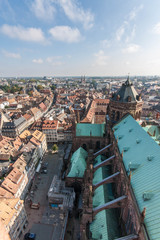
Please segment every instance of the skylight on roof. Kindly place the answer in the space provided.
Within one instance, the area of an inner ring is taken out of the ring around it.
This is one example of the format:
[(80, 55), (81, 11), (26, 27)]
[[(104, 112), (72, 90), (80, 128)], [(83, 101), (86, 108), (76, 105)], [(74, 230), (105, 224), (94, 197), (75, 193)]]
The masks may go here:
[(155, 157), (151, 155), (150, 154), (147, 158), (148, 161), (152, 161), (154, 158)]
[(129, 147), (123, 147), (124, 152), (127, 152), (129, 149)]
[(123, 135), (119, 135), (118, 138), (118, 139), (122, 139), (123, 137)]
[(145, 201), (150, 200), (153, 198), (154, 194), (151, 192), (144, 192), (142, 197), (143, 197), (144, 202)]
[(115, 131), (119, 129), (119, 126), (117, 126), (115, 127), (114, 128)]
[(134, 163), (134, 164), (130, 162), (128, 166), (129, 170), (130, 171), (134, 171), (139, 168), (140, 164)]

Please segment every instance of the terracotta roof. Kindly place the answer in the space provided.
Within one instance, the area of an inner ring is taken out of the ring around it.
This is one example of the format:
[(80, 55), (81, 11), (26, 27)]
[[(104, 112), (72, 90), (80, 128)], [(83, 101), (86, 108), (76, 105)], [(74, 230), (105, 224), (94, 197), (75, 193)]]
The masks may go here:
[(27, 120), (28, 120), (33, 117), (29, 114), (25, 114), (25, 115), (22, 116)]
[(1, 187), (0, 188), (0, 199), (2, 197), (9, 198), (13, 198), (14, 197), (12, 193), (11, 193), (5, 189)]
[(3, 154), (12, 154), (13, 153), (15, 149), (13, 145), (12, 144), (11, 140), (13, 140), (13, 139), (3, 136), (2, 137), (2, 138), (0, 142), (0, 153)]
[(24, 146), (21, 150), (22, 154), (24, 152), (29, 152), (35, 149), (35, 146), (30, 142), (28, 142), (28, 143), (24, 145)]
[(28, 136), (32, 136), (31, 135), (30, 131), (26, 130), (22, 132), (19, 136), (19, 138), (24, 139), (28, 137)]
[(18, 185), (14, 183), (10, 180), (7, 178), (6, 178), (1, 185), (2, 187), (14, 195), (17, 193), (19, 186)]
[(12, 103), (16, 103), (16, 100), (14, 98), (6, 100), (11, 104)]
[(23, 177), (21, 172), (15, 167), (14, 167), (12, 171), (8, 174), (6, 178), (7, 178), (13, 182), (13, 183), (18, 184), (22, 177)]
[(3, 225), (2, 221), (0, 217), (0, 227), (1, 239), (6, 240), (11, 240), (7, 231), (4, 224)]
[(31, 108), (30, 111), (34, 114), (32, 115), (36, 115), (40, 110), (38, 108), (34, 107), (35, 108)]
[(38, 140), (34, 137), (33, 136), (30, 140), (30, 142), (34, 144), (35, 146), (39, 146), (41, 144), (39, 140)]
[(35, 132), (31, 135), (39, 141), (42, 142), (45, 136), (46, 135), (41, 132), (37, 130), (35, 130)]
[(10, 157), (10, 154), (0, 154), (0, 161), (9, 161)]
[(19, 187), (21, 184), (24, 178), (24, 175), (15, 167), (8, 175), (2, 183), (1, 186), (13, 194), (16, 194), (17, 190), (18, 192)]
[(45, 129), (57, 129), (58, 125), (58, 121), (54, 120), (44, 120), (42, 126), (43, 131)]
[(72, 131), (72, 123), (70, 124), (64, 126), (64, 131)]
[(15, 140), (16, 141), (13, 141), (14, 148), (17, 150), (19, 150), (19, 149), (22, 144), (21, 140), (18, 136)]
[(44, 112), (47, 108), (43, 102), (39, 104), (39, 106)]
[(93, 100), (97, 103), (100, 103), (109, 104), (109, 99), (95, 99)]
[(87, 114), (85, 118), (80, 122), (82, 123), (91, 123), (94, 116), (95, 110), (96, 109), (90, 109)]
[(26, 163), (22, 154), (15, 162), (12, 166), (13, 168), (17, 168), (22, 174), (24, 172), (26, 165)]
[(3, 224), (7, 226), (13, 217), (15, 216), (16, 219), (16, 213), (18, 212), (17, 208), (17, 204), (20, 202), (22, 205), (23, 201), (18, 198), (10, 199), (1, 198), (0, 201), (0, 216), (1, 220), (3, 223)]

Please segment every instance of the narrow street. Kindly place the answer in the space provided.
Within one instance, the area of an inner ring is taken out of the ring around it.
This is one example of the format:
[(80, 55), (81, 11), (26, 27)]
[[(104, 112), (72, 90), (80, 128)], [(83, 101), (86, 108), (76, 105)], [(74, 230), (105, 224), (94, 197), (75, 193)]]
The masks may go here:
[[(49, 207), (47, 206), (49, 206), (47, 198), (47, 194), (54, 175), (56, 175), (60, 176), (63, 163), (63, 158), (64, 150), (65, 146), (60, 144), (58, 153), (54, 154), (53, 155), (50, 151), (45, 154), (43, 158), (43, 163), (48, 163), (47, 169), (47, 173), (41, 173), (41, 170), (37, 175), (37, 172), (34, 178), (32, 187), (29, 194), (28, 195), (25, 200), (25, 207), (28, 217), (28, 224), (25, 233), (30, 232), (34, 224), (42, 223), (45, 224), (44, 218), (45, 220), (46, 211)], [(30, 206), (30, 199), (35, 203), (40, 203), (40, 208), (38, 209), (31, 209)], [(47, 223), (47, 217), (46, 219), (46, 225)], [(51, 239), (46, 239), (49, 240)]]

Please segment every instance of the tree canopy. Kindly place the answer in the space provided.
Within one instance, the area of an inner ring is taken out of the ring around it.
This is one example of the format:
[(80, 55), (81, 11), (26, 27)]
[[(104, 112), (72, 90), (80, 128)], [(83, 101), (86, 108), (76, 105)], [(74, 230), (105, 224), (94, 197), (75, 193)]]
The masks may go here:
[(57, 144), (54, 144), (52, 148), (53, 151), (58, 151), (58, 147)]
[(8, 85), (0, 86), (0, 90), (1, 88), (4, 92), (9, 93), (13, 93), (17, 92), (20, 93), (23, 89), (23, 87), (21, 87), (16, 84), (14, 85)]

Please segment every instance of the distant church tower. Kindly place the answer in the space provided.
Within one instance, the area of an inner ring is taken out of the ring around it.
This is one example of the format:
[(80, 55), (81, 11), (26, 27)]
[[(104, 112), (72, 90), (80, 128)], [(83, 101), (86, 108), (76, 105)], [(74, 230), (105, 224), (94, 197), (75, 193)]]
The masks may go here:
[(112, 123), (114, 123), (122, 118), (125, 114), (130, 113), (136, 120), (139, 119), (140, 119), (141, 115), (143, 102), (140, 95), (138, 95), (138, 94), (133, 86), (133, 85), (128, 76), (127, 80), (126, 81), (117, 92), (113, 94), (109, 104), (108, 110), (108, 114), (110, 119)]
[(83, 78), (81, 75), (81, 83), (84, 84), (85, 84), (86, 80), (85, 82), (85, 75)]

